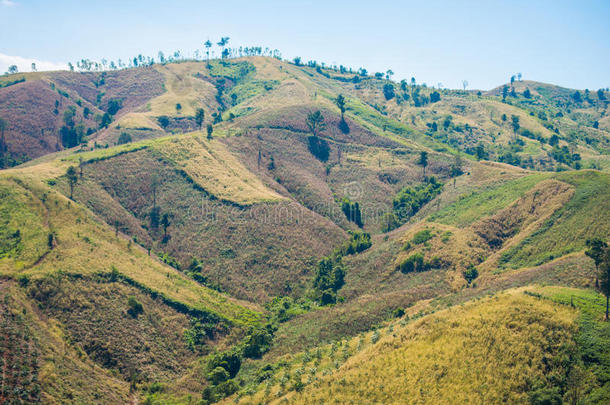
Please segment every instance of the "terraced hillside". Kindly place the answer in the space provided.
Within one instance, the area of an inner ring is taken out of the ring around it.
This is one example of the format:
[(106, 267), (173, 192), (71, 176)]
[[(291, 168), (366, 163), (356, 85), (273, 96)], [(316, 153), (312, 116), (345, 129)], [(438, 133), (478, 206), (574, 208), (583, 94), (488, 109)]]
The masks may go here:
[[(235, 401), (245, 403), (451, 402), (513, 403), (604, 402), (608, 397), (608, 356), (599, 348), (608, 334), (601, 317), (598, 268), (586, 253), (592, 239), (606, 240), (610, 232), (610, 186), (606, 92), (578, 92), (540, 83), (518, 81), (488, 92), (445, 90), (313, 65), (303, 66), (263, 56), (205, 62), (187, 61), (98, 73), (44, 72), (0, 77), (0, 115), (8, 124), (4, 134), (7, 148), (0, 177), (0, 314), (3, 377), (1, 399), (61, 403), (119, 403), (184, 404)], [(325, 124), (312, 125), (318, 110)]]

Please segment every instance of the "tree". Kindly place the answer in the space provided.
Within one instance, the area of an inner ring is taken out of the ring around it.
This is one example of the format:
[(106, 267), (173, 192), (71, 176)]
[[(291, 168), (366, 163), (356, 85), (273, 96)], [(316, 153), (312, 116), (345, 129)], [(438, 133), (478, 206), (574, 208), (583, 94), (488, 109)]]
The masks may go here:
[(463, 174), (462, 163), (461, 155), (457, 154), (455, 156), (455, 160), (451, 168), (450, 176), (453, 178), (453, 184), (455, 190), (456, 184), (456, 178), (461, 175)]
[[(586, 245), (588, 248), (584, 253), (593, 260), (597, 271), (598, 273), (600, 269), (600, 264), (602, 263), (604, 256), (604, 252), (608, 247), (606, 243), (602, 239), (598, 238), (594, 238), (586, 241)], [(596, 279), (596, 286), (597, 284), (597, 277)]]
[(463, 80), (463, 82), (462, 82), (464, 90), (466, 90), (467, 86), (468, 88), (469, 82), (467, 80)]
[(114, 115), (123, 107), (123, 103), (122, 99), (111, 99), (108, 101), (108, 105), (107, 110), (110, 115)]
[(230, 38), (228, 37), (222, 37), (220, 41), (216, 44), (221, 47), (222, 51), (221, 54), (222, 58), (224, 58), (229, 55), (226, 55), (225, 53), (225, 49), (228, 44)]
[(390, 69), (388, 69), (386, 73), (386, 78), (387, 80), (391, 80), (391, 79), (394, 74), (394, 72)]
[(516, 76), (514, 75), (512, 75), (510, 79), (511, 86), (513, 85), (516, 79)]
[(597, 92), (598, 99), (601, 100), (606, 100), (606, 95), (605, 97), (604, 91), (603, 89), (599, 89)]
[(520, 82), (522, 79), (522, 73), (517, 73), (517, 77)]
[(580, 103), (582, 102), (582, 98), (580, 93), (579, 91), (575, 91), (572, 96), (572, 97), (576, 103)]
[(171, 223), (170, 217), (171, 219), (171, 214), (165, 213), (162, 215), (161, 222), (162, 227), (163, 225), (164, 235), (163, 240), (164, 242), (167, 241), (167, 237), (168, 237), (167, 233), (167, 229)]
[(179, 113), (180, 113), (182, 109), (182, 107), (180, 103), (176, 103), (175, 107), (178, 114)]
[(419, 159), (417, 163), (417, 164), (421, 165), (423, 169), (423, 174), (425, 177), (425, 170), (428, 164), (428, 152), (424, 151), (422, 151), (421, 150)]
[(117, 141), (117, 145), (120, 145), (132, 142), (132, 138), (130, 134), (126, 132), (121, 132)]
[(340, 110), (341, 114), (341, 120), (344, 121), (344, 113), (346, 109), (345, 104), (345, 99), (343, 95), (341, 94), (339, 94), (336, 99), (335, 102), (335, 103)]
[(212, 44), (210, 40), (208, 39), (204, 44), (204, 45), (206, 49), (207, 61), (207, 62), (209, 66), (210, 50), (211, 46), (212, 48)]
[(314, 137), (318, 137), (320, 133), (326, 129), (326, 123), (324, 122), (324, 118), (320, 110), (314, 111), (316, 112), (311, 112), (307, 115), (306, 122), (309, 131)]
[(531, 98), (531, 93), (529, 89), (530, 88), (526, 88), (526, 89), (523, 94), (524, 97), (528, 99)]
[(112, 122), (112, 118), (110, 114), (107, 112), (103, 114), (103, 115), (100, 122), (100, 128), (106, 128)]
[(208, 124), (207, 127), (207, 139), (211, 140), (212, 138), (213, 129), (213, 125), (212, 124)]
[(513, 129), (515, 137), (516, 138), (517, 131), (520, 129), (519, 117), (515, 115), (512, 115), (511, 118), (511, 125)]
[(18, 67), (15, 65), (10, 65), (8, 68), (8, 72), (9, 74), (13, 74), (18, 73)]
[(201, 131), (202, 126), (204, 122), (205, 113), (203, 108), (199, 108), (196, 110), (195, 121), (199, 127)]
[(383, 87), (383, 93), (386, 100), (389, 100), (395, 97), (394, 85), (390, 83), (386, 83)]
[(508, 91), (509, 89), (507, 85), (504, 85), (502, 89), (502, 97), (503, 101), (505, 101), (507, 96), (508, 96)]
[(440, 101), (441, 97), (440, 98), (440, 93), (437, 91), (435, 91), (430, 94), (430, 102), (433, 103)]
[(73, 191), (74, 187), (78, 180), (77, 170), (74, 166), (70, 166), (67, 170), (66, 174), (67, 178), (70, 188), (70, 199), (73, 199)]
[(31, 65), (31, 70), (32, 72), (36, 72), (37, 70), (36, 63), (32, 62)]
[(169, 118), (166, 116), (161, 116), (157, 118), (157, 120), (160, 126), (164, 129), (169, 125)]

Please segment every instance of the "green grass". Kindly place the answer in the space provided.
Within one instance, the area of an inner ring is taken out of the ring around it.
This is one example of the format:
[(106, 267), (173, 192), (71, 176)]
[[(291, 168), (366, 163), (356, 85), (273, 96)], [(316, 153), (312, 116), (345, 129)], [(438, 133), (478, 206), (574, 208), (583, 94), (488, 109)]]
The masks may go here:
[(462, 196), (454, 203), (429, 217), (428, 220), (454, 226), (463, 227), (469, 225), (482, 218), (493, 214), (511, 203), (522, 196), (539, 182), (550, 177), (550, 174), (535, 174), (512, 180), (501, 185), (486, 190), (474, 191), (468, 194)]
[(579, 310), (578, 323), (579, 329), (576, 338), (579, 359), (587, 372), (586, 376), (589, 384), (583, 396), (583, 403), (599, 404), (610, 403), (610, 349), (610, 323), (603, 320), (605, 309), (605, 297), (595, 291), (561, 287), (545, 287), (538, 290), (543, 297), (548, 297), (554, 301), (567, 305), (574, 305)]
[(607, 205), (610, 200), (610, 175), (593, 171), (576, 171), (557, 174), (553, 176), (558, 180), (571, 184), (575, 187), (575, 192), (571, 199), (561, 208), (554, 213), (540, 228), (517, 245), (503, 254), (501, 261), (510, 267), (517, 268), (541, 264), (570, 253), (584, 249), (586, 240), (595, 237), (607, 237), (610, 233), (610, 212)]
[(453, 149), (446, 145), (442, 144), (431, 138), (414, 131), (406, 125), (380, 113), (371, 107), (366, 105), (357, 99), (351, 98), (348, 100), (347, 115), (353, 118), (359, 123), (378, 135), (390, 138), (400, 143), (404, 143), (407, 140), (415, 141), (420, 144), (440, 152), (449, 152)]
[(44, 206), (31, 198), (31, 192), (19, 183), (1, 179), (0, 184), (0, 263), (11, 263), (17, 268), (22, 268), (27, 265), (31, 265), (48, 250), (48, 235), (50, 231), (44, 222), (45, 213)]

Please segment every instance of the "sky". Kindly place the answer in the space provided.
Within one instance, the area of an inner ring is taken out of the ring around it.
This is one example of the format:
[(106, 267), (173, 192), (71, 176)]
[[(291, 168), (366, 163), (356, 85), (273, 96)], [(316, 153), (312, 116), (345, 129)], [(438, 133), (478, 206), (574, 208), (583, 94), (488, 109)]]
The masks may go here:
[(524, 79), (542, 81), (572, 88), (591, 89), (610, 87), (610, 0), (516, 0), (508, 1), (480, 0), (371, 1), (311, 0), (206, 1), (108, 0), (98, 2), (78, 0), (0, 0), (0, 73), (5, 72), (10, 64), (16, 64), (21, 71), (29, 71), (32, 61), (42, 70), (65, 68), (67, 63), (86, 58), (93, 60), (125, 60), (138, 54), (156, 56), (160, 50), (167, 54), (178, 50), (190, 56), (208, 39), (217, 42), (223, 35), (230, 38), (229, 46), (260, 46), (280, 50), (284, 59), (296, 57), (355, 68), (365, 67), (369, 72), (392, 70), (396, 81), (413, 77), (420, 83), (458, 89), (466, 79), (471, 89), (490, 89), (508, 81), (511, 75), (521, 72)]

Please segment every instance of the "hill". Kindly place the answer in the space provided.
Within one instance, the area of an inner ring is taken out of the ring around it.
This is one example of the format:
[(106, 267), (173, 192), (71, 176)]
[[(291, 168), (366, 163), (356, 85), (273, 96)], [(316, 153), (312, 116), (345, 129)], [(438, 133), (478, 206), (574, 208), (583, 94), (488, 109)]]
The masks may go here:
[[(606, 92), (583, 92), (535, 82), (516, 81), (485, 93), (442, 89), (310, 64), (305, 66), (268, 57), (173, 62), (107, 72), (44, 72), (0, 77), (0, 115), (8, 124), (5, 134), (7, 148), (0, 173), (0, 300), (3, 364), (18, 362), (21, 371), (2, 375), (13, 391), (3, 391), (0, 398), (53, 403), (211, 403), (221, 401), (319, 403), (356, 401), (364, 397), (371, 402), (445, 402), (457, 394), (462, 402), (531, 402), (571, 398), (577, 388), (593, 403), (603, 403), (607, 389), (607, 358), (582, 337), (585, 329), (596, 343), (604, 341), (606, 330), (598, 318), (595, 264), (585, 253), (588, 240), (610, 235), (607, 107)], [(594, 305), (563, 306), (570, 294)], [(592, 385), (573, 381), (576, 371), (586, 374)], [(311, 128), (317, 110), (324, 119), (317, 132)]]

